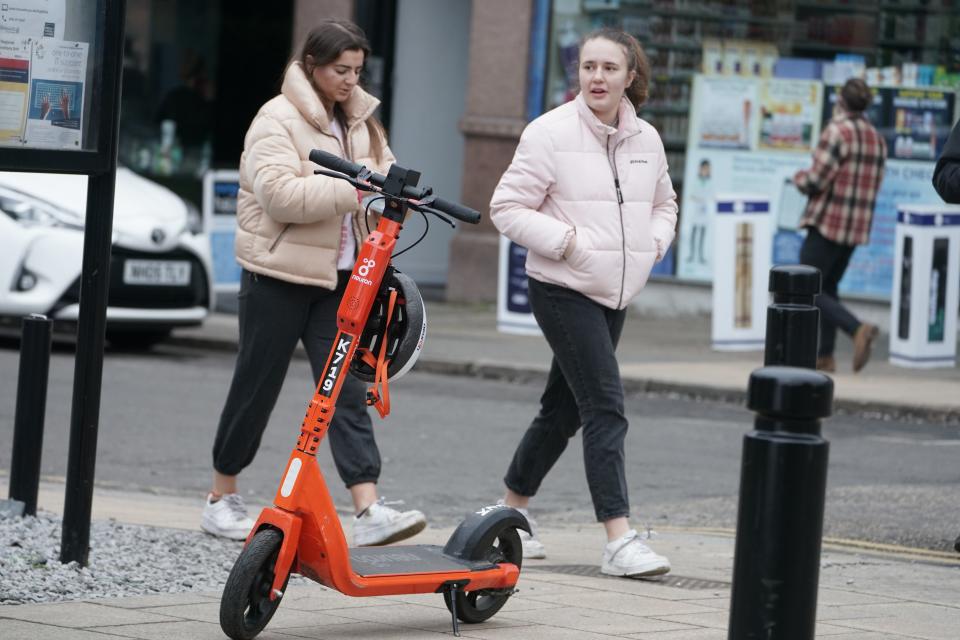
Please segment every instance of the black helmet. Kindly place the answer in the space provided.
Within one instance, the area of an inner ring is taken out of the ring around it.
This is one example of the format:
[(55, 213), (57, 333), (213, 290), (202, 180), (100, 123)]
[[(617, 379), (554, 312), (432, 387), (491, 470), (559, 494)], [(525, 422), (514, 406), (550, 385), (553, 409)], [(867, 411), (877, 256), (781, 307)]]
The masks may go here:
[[(360, 380), (367, 382), (375, 382), (376, 370), (368, 361), (378, 357), (385, 338), (387, 342), (386, 359), (390, 361), (387, 366), (388, 380), (393, 381), (411, 369), (417, 360), (424, 343), (426, 331), (426, 313), (422, 298), (416, 285), (409, 276), (394, 270), (385, 286), (374, 302), (350, 367), (351, 373)], [(387, 316), (391, 291), (397, 291), (397, 297), (388, 325)], [(387, 336), (383, 336), (385, 325)]]

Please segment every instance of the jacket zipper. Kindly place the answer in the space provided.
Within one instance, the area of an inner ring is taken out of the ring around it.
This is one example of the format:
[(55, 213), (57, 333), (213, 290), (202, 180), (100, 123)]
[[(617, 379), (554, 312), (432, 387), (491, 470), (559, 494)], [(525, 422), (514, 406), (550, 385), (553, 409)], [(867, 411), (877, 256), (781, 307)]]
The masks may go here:
[(268, 250), (268, 253), (273, 253), (283, 237), (287, 232), (292, 225), (292, 223), (287, 223), (276, 237), (271, 245)]
[(607, 158), (611, 168), (614, 178), (614, 185), (616, 190), (621, 230), (622, 250), (622, 265), (621, 284), (617, 307), (617, 309), (621, 308), (625, 283), (626, 260), (625, 231), (622, 206), (624, 202), (615, 161), (616, 152), (620, 146), (628, 139), (640, 133), (636, 132), (623, 138), (617, 142), (614, 148), (612, 157), (609, 151), (610, 136), (608, 134), (606, 147), (607, 151)]
[(625, 286), (626, 254), (625, 243), (625, 232), (622, 206), (624, 202), (619, 181), (618, 173), (615, 162), (615, 156), (617, 149), (623, 140), (620, 141), (615, 145), (612, 157), (609, 148), (610, 137), (608, 134), (606, 147), (608, 163), (610, 164), (614, 178), (614, 185), (616, 190), (621, 230), (622, 271), (621, 276), (621, 283), (617, 307), (619, 310), (622, 304), (623, 293)]

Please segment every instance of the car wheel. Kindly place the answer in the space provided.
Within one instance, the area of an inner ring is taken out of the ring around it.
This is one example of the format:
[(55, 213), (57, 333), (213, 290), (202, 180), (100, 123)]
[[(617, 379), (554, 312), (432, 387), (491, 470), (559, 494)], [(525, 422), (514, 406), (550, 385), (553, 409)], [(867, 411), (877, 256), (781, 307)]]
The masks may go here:
[(107, 331), (106, 338), (113, 348), (120, 350), (146, 350), (169, 337), (171, 330), (165, 329), (166, 330), (148, 331)]

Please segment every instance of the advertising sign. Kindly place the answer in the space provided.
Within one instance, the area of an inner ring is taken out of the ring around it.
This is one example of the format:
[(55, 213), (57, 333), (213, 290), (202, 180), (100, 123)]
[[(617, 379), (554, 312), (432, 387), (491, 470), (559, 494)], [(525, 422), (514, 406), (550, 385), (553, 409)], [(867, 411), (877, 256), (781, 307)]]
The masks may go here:
[[(804, 234), (796, 229), (808, 199), (793, 186), (793, 174), (812, 165), (812, 150), (833, 113), (838, 88), (807, 80), (706, 77), (694, 77), (677, 251), (677, 276), (681, 279), (705, 282), (713, 281), (713, 204), (716, 191), (754, 193), (770, 200), (773, 264), (797, 263)], [(898, 205), (940, 203), (931, 183), (935, 157), (940, 153), (951, 128), (956, 96), (950, 92), (923, 89), (879, 88), (867, 114), (888, 143), (888, 160), (876, 205), (869, 244), (857, 248), (841, 284), (841, 292), (889, 299), (893, 280), (894, 238)]]
[(242, 270), (236, 260), (235, 251), (237, 197), (239, 189), (239, 172), (235, 170), (210, 170), (204, 175), (203, 192), (203, 206), (204, 226), (210, 240), (214, 282), (214, 291), (219, 292), (235, 292), (239, 290)]

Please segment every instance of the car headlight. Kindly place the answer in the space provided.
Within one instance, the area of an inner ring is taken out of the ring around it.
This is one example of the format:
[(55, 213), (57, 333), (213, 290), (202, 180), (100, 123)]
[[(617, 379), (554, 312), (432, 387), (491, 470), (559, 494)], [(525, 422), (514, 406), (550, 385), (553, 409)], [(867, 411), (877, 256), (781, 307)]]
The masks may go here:
[(196, 235), (203, 232), (203, 217), (201, 213), (193, 203), (187, 200), (183, 200), (187, 210), (187, 228), (191, 234)]
[(24, 226), (47, 226), (62, 227), (81, 230), (85, 227), (83, 218), (74, 213), (33, 197), (5, 187), (0, 187), (0, 211)]

